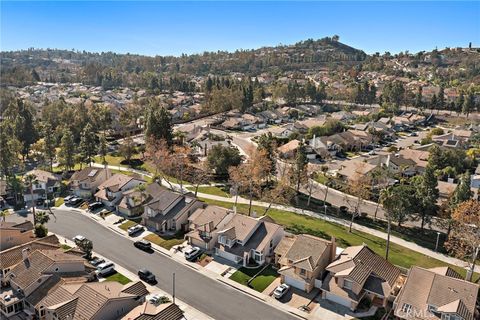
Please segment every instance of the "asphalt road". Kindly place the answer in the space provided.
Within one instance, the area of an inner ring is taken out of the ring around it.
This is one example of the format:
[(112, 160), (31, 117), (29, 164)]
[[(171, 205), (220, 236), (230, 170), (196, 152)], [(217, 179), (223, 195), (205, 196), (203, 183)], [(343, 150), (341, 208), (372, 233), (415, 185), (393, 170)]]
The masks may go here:
[(76, 235), (81, 234), (92, 240), (95, 251), (109, 259), (118, 263), (130, 271), (135, 273), (141, 268), (147, 268), (155, 274), (158, 281), (157, 286), (167, 292), (172, 293), (172, 272), (176, 273), (176, 296), (181, 300), (215, 319), (224, 320), (285, 319), (296, 319), (295, 317), (268, 305), (258, 300), (205, 276), (190, 268), (156, 252), (151, 254), (142, 251), (135, 248), (132, 241), (123, 237), (88, 218), (80, 214), (64, 210), (55, 210), (56, 219), (52, 217), (47, 226), (50, 231), (71, 239)]

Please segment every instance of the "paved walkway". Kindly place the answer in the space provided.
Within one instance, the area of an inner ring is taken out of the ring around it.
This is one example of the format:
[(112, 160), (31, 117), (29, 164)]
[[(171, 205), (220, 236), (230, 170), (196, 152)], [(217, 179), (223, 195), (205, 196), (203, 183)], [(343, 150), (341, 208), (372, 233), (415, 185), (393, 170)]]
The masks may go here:
[[(442, 254), (418, 245), (415, 243), (393, 236), (390, 237), (391, 242), (397, 244), (447, 263), (464, 268), (468, 266), (468, 263), (459, 259)], [(303, 209), (287, 206), (272, 204), (271, 208), (282, 210), (299, 214), (318, 218), (345, 226), (349, 226), (350, 222), (342, 219)], [(352, 228), (356, 230), (364, 232), (386, 240), (387, 236), (385, 232), (363, 226), (353, 222)], [(202, 198), (231, 203), (235, 203), (235, 197), (231, 198), (224, 197), (197, 192), (197, 197)], [(134, 172), (151, 177), (151, 174), (146, 172), (129, 168), (113, 166), (109, 166), (109, 168), (124, 171)], [(261, 201), (252, 201), (253, 206), (267, 207), (271, 204)], [(249, 204), (249, 200), (239, 196), (237, 202), (240, 204)], [(178, 192), (180, 190), (180, 186), (176, 184), (171, 183)], [(480, 266), (476, 265), (475, 272), (480, 273)], [(167, 187), (170, 187), (166, 182), (162, 181), (162, 184)], [(96, 164), (94, 165), (98, 167), (103, 167), (102, 165)], [(262, 215), (264, 212), (257, 212), (258, 215)], [(186, 185), (183, 186), (185, 189)]]

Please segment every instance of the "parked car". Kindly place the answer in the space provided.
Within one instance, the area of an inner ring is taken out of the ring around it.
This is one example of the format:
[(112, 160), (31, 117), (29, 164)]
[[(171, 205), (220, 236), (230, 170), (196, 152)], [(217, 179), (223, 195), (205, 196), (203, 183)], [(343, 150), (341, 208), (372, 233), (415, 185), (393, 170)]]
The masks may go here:
[(114, 272), (115, 271), (115, 267), (114, 263), (110, 262), (103, 262), (97, 266), (96, 274), (99, 276), (103, 276), (108, 275)]
[(99, 202), (94, 202), (90, 204), (89, 203), (88, 209), (89, 211), (93, 211), (102, 207), (103, 207), (103, 203)]
[(341, 213), (347, 213), (348, 212), (348, 208), (345, 206), (340, 206), (339, 209)]
[(84, 242), (83, 241), (87, 238), (81, 235), (77, 235), (72, 239), (78, 246), (78, 243)]
[(45, 201), (46, 200), (39, 198), (41, 199), (37, 199), (36, 201), (36, 205), (38, 206), (40, 206), (44, 205)]
[(70, 199), (68, 203), (68, 204), (72, 206), (76, 206), (80, 205), (83, 201), (83, 199), (78, 197), (73, 197), (75, 198)]
[(290, 288), (290, 286), (286, 284), (281, 284), (275, 289), (273, 294), (276, 299), (280, 299), (281, 298), (287, 293)]
[(149, 270), (145, 269), (141, 269), (138, 271), (138, 275), (140, 279), (148, 283), (154, 283), (156, 282), (156, 278), (154, 274), (152, 274)]
[(90, 259), (90, 264), (94, 266), (96, 266), (100, 265), (100, 264), (105, 262), (106, 261), (102, 258), (98, 257), (94, 257), (91, 261)]
[(134, 242), (134, 246), (140, 249), (145, 251), (152, 250), (150, 242), (143, 239), (142, 240), (136, 241)]
[(73, 195), (69, 195), (64, 198), (64, 203), (69, 203), (70, 200), (76, 196)]
[(200, 248), (196, 247), (189, 247), (191, 248), (187, 248), (184, 252), (184, 255), (187, 260), (191, 261), (198, 257), (202, 254), (202, 250)]
[(413, 132), (410, 134), (411, 137), (415, 137), (419, 135), (415, 132)]
[(131, 236), (135, 234), (144, 230), (144, 227), (138, 224), (137, 225), (130, 227), (127, 229), (128, 235)]

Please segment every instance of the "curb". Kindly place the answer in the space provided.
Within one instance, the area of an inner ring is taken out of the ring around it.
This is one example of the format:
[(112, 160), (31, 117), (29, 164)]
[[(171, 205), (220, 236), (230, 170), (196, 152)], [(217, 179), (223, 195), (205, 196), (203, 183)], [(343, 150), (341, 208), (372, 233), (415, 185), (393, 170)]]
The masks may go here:
[(250, 292), (232, 283), (228, 282), (221, 278), (216, 278), (216, 280), (237, 290), (252, 297), (257, 299), (266, 303), (267, 302), (265, 298), (257, 296), (257, 295)]

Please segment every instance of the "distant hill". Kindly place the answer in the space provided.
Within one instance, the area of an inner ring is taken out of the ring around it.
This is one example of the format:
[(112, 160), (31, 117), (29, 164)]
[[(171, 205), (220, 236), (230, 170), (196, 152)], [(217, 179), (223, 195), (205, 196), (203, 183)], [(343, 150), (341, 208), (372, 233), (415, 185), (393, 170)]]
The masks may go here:
[(230, 75), (236, 72), (254, 76), (264, 72), (279, 72), (304, 69), (315, 69), (334, 64), (353, 64), (363, 61), (367, 56), (365, 52), (346, 45), (333, 38), (326, 38), (315, 40), (311, 39), (291, 45), (282, 45), (251, 50), (238, 50), (234, 52), (217, 51), (176, 57), (170, 56), (161, 56), (151, 57), (132, 54), (117, 54), (112, 52), (98, 53), (51, 49), (34, 49), (5, 52), (1, 53), (2, 78), (4, 83), (16, 85), (24, 85), (39, 78), (43, 81), (68, 82), (83, 82), (89, 84), (99, 84), (99, 79), (105, 77), (118, 78), (119, 84), (137, 83), (142, 86), (141, 82), (147, 73), (153, 73), (169, 75), (175, 74), (181, 76), (204, 76), (209, 74), (222, 75)]

